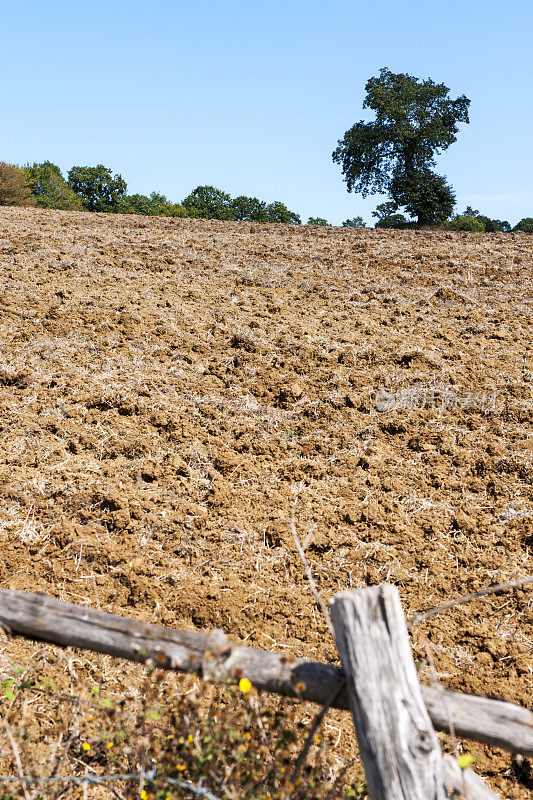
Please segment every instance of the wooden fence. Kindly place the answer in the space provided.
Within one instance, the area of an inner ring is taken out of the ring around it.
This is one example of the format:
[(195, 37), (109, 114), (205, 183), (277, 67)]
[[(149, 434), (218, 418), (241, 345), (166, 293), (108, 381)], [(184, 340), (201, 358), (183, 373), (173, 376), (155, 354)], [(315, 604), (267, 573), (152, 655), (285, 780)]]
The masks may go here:
[(335, 637), (342, 664), (340, 668), (230, 643), (223, 631), (199, 632), (180, 631), (140, 622), (81, 606), (61, 602), (44, 595), (0, 589), (0, 624), (7, 632), (63, 646), (74, 646), (172, 670), (195, 672), (207, 680), (225, 682), (247, 677), (258, 689), (351, 710), (371, 800), (441, 800), (459, 796), (476, 800), (494, 800), (497, 796), (469, 769), (463, 770), (451, 756), (442, 755), (433, 729), (444, 731), (528, 756), (533, 756), (533, 712), (511, 703), (482, 698), (419, 684), (399, 595), (395, 586), (384, 585), (336, 594), (331, 606)]

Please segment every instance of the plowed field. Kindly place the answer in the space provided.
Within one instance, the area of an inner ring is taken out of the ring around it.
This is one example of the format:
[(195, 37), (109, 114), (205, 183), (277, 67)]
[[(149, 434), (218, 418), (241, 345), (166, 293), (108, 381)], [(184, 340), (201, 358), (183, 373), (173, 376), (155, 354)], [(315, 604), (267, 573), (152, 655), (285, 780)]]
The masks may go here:
[[(357, 230), (0, 209), (0, 586), (47, 593), (60, 599), (179, 628), (220, 627), (241, 642), (323, 661), (337, 657), (290, 532), (291, 505), (296, 498), (296, 526), (319, 591), (326, 601), (341, 589), (389, 581), (398, 585), (407, 617), (467, 592), (532, 573), (533, 525), (533, 340), (533, 237), (527, 235)], [(533, 689), (531, 588), (525, 587), (456, 608), (424, 622), (411, 633), (423, 678), (465, 692), (499, 696), (530, 707)], [(532, 764), (491, 748), (464, 743), (476, 759), (475, 769), (507, 798), (526, 798), (533, 785)], [(78, 652), (75, 673), (116, 687), (140, 685), (142, 668)], [(0, 666), (45, 651), (50, 674), (61, 684), (66, 657), (58, 650), (0, 636)], [(333, 724), (339, 764), (351, 735), (349, 718), (338, 711)]]

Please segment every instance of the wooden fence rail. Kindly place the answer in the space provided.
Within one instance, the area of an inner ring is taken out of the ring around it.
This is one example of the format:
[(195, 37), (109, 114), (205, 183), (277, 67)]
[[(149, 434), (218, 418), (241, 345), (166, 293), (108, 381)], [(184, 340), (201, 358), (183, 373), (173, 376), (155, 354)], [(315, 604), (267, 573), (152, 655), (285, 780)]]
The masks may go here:
[[(207, 679), (221, 682), (234, 681), (245, 675), (258, 689), (308, 700), (323, 705), (338, 693), (345, 676), (342, 669), (328, 665), (234, 644), (228, 640), (222, 631), (202, 632), (182, 631), (140, 622), (87, 607), (62, 602), (45, 595), (0, 589), (0, 625), (8, 631), (30, 638), (63, 646), (73, 646), (111, 655), (142, 663), (150, 662), (164, 669), (197, 673)], [(456, 735), (525, 755), (533, 756), (533, 712), (511, 703), (478, 697), (428, 686), (421, 686), (422, 696), (434, 729), (449, 732), (452, 727)], [(333, 703), (335, 707), (349, 709), (348, 697), (345, 688)]]

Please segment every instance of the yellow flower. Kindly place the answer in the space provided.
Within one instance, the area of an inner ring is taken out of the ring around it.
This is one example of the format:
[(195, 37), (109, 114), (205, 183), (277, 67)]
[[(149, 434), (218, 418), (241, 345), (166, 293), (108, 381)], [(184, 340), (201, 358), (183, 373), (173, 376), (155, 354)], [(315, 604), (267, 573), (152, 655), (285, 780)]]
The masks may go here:
[(93, 721), (94, 717), (92, 716), (88, 716), (86, 719), (87, 722), (89, 722)]
[(190, 733), (187, 739), (187, 741), (190, 745), (191, 744), (194, 742), (194, 739), (192, 735)]
[(469, 767), (474, 763), (475, 759), (474, 757), (468, 754), (462, 754), (458, 760), (459, 767), (463, 770), (465, 770)]
[(111, 741), (107, 743), (107, 747), (108, 749), (112, 749), (114, 746), (114, 742)]
[(144, 788), (141, 792), (140, 796), (141, 800), (147, 800), (148, 796), (148, 794)]
[(86, 742), (84, 742), (82, 746), (82, 749), (87, 752), (88, 751), (90, 750), (90, 745)]
[(250, 681), (246, 678), (241, 678), (239, 682), (239, 688), (241, 692), (246, 693), (250, 691), (252, 687), (252, 685)]
[(183, 772), (186, 770), (186, 766), (179, 764), (177, 765), (176, 766), (176, 770), (179, 772)]

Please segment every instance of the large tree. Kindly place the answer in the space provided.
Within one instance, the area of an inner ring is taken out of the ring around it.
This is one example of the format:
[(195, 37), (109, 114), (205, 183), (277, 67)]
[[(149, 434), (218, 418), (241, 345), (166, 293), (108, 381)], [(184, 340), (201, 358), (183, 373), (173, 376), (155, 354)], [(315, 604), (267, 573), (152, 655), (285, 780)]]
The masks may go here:
[(364, 196), (376, 193), (388, 194), (397, 211), (401, 206), (422, 225), (438, 224), (450, 216), (455, 202), (455, 195), (443, 176), (435, 174), (431, 169), (435, 164), (435, 156), (456, 141), (459, 122), (469, 123), (468, 110), (470, 100), (463, 95), (454, 100), (449, 97), (449, 89), (443, 84), (436, 84), (430, 79), (422, 80), (405, 73), (396, 74), (384, 67), (377, 76), (370, 79), (365, 86), (366, 96), (363, 106), (375, 112), (375, 120), (370, 122), (359, 121), (346, 132), (333, 153), (333, 161), (341, 165), (348, 191), (360, 192)]
[(68, 175), (69, 184), (73, 191), (82, 197), (85, 208), (90, 211), (105, 212), (117, 212), (121, 199), (125, 197), (127, 189), (127, 185), (121, 175), (112, 175), (112, 170), (100, 164), (95, 167), (73, 166)]

